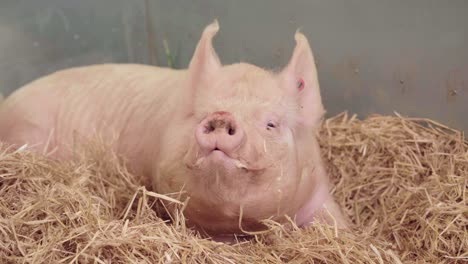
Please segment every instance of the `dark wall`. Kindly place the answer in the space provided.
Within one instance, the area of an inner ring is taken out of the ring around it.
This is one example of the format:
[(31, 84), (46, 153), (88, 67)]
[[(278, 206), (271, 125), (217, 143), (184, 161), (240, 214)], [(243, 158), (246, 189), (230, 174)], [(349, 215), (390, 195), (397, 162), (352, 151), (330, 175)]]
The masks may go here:
[(0, 0), (0, 90), (5, 94), (34, 79), (57, 70), (74, 66), (108, 62), (137, 62), (146, 63), (148, 56), (147, 36), (145, 20), (145, 6), (143, 0), (38, 0)]
[(177, 68), (186, 67), (202, 29), (216, 17), (220, 21), (221, 30), (214, 43), (223, 63), (245, 61), (269, 68), (280, 68), (286, 64), (294, 45), (293, 33), (299, 28), (308, 36), (317, 59), (323, 99), (329, 115), (348, 110), (363, 117), (372, 113), (391, 114), (395, 111), (405, 115), (431, 118), (458, 128), (468, 130), (468, 65), (468, 2), (463, 0), (444, 1), (430, 0), (355, 1), (343, 0), (314, 1), (248, 0), (227, 1), (205, 0), (182, 1), (144, 0), (34, 0), (25, 1), (1, 0), (0, 9), (0, 88), (6, 93), (35, 78), (60, 68), (102, 62), (134, 62), (163, 65), (169, 65), (163, 43), (167, 43), (171, 53), (171, 65)]

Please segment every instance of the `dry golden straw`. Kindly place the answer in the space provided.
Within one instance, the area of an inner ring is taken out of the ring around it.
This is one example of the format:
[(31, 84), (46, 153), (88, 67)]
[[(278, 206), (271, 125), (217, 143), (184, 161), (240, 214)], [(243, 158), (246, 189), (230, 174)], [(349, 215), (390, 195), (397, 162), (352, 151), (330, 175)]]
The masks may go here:
[(352, 231), (341, 231), (329, 226), (316, 225), (304, 230), (295, 228), (288, 230), (275, 222), (266, 222), (270, 230), (237, 245), (226, 245), (201, 238), (185, 226), (183, 214), (172, 215), (170, 223), (163, 222), (157, 212), (163, 211), (161, 200), (171, 200), (178, 209), (183, 210), (183, 203), (177, 203), (177, 194), (170, 197), (151, 192), (142, 187), (140, 180), (128, 173), (118, 158), (95, 145), (87, 148), (71, 162), (59, 163), (46, 157), (23, 151), (14, 152), (6, 146), (0, 147), (0, 263), (285, 263), (468, 263), (468, 145), (462, 133), (429, 120), (382, 116), (373, 116), (361, 121), (344, 113), (325, 121), (320, 132), (320, 144), (334, 184), (334, 195), (354, 224)]

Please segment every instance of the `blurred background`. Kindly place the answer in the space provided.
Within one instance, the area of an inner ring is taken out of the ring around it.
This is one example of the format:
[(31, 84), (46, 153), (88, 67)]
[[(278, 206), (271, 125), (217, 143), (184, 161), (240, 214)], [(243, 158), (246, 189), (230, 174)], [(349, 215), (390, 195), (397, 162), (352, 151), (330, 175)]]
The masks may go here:
[(23, 85), (41, 76), (69, 67), (108, 62), (139, 63), (183, 68), (187, 66), (203, 28), (217, 17), (222, 28), (215, 40), (215, 47), (223, 63), (247, 62), (275, 70), (286, 65), (294, 46), (293, 33), (299, 28), (308, 36), (316, 57), (323, 98), (329, 116), (346, 110), (363, 118), (372, 113), (391, 114), (395, 111), (406, 116), (430, 118), (456, 128), (468, 131), (468, 1), (462, 0), (443, 1), (429, 0), (356, 1), (338, 0), (319, 1), (243, 0), (232, 1), (198, 0), (187, 1), (177, 0), (0, 0), (0, 90), (5, 96)]

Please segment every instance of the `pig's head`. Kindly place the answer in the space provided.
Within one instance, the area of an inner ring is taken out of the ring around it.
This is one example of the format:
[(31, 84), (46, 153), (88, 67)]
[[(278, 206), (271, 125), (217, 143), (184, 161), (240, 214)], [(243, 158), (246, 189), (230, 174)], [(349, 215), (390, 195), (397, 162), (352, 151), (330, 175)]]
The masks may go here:
[(190, 224), (212, 234), (235, 233), (242, 229), (251, 231), (260, 228), (259, 220), (268, 219), (282, 220), (285, 214), (293, 218), (298, 210), (309, 200), (320, 185), (327, 184), (322, 172), (319, 150), (314, 133), (324, 113), (313, 55), (306, 38), (300, 33), (295, 34), (296, 46), (288, 65), (281, 72), (270, 72), (252, 65), (242, 63), (222, 66), (212, 46), (212, 39), (219, 29), (217, 21), (205, 28), (187, 71), (187, 85), (180, 108), (187, 110), (179, 117), (180, 123), (169, 129), (164, 142), (169, 145), (157, 167), (157, 191), (167, 193), (182, 190), (190, 198), (184, 212)]

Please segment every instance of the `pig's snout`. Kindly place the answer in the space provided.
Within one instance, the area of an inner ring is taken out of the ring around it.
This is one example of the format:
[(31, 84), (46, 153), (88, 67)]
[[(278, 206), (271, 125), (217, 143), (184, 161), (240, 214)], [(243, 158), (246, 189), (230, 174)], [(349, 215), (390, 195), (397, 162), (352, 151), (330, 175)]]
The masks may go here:
[(228, 155), (237, 150), (244, 138), (244, 133), (235, 120), (234, 116), (228, 112), (220, 111), (211, 114), (203, 120), (201, 122), (198, 126), (196, 132), (196, 139), (203, 152), (210, 152), (216, 150), (222, 151)]

